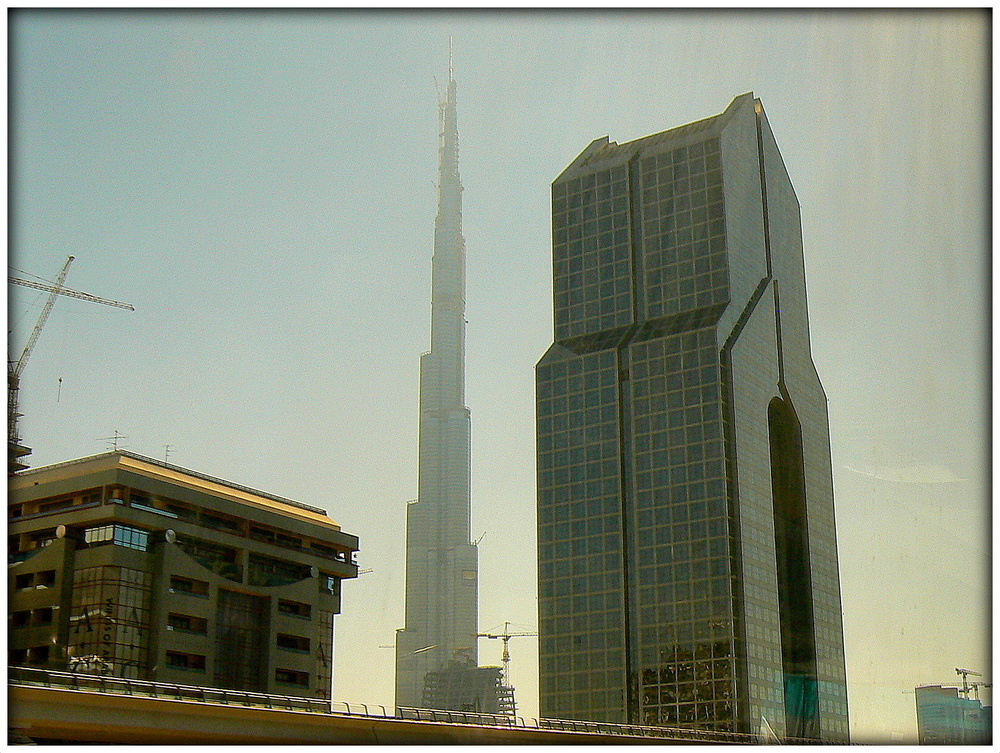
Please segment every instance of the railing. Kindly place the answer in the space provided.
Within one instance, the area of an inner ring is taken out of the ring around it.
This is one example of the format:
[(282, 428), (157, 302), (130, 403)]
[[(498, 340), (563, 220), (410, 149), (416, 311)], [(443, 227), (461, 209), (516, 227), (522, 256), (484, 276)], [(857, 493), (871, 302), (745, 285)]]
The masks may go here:
[[(337, 704), (345, 707), (345, 711), (333, 710), (331, 702), (325, 699), (282, 695), (141, 680), (102, 675), (24, 667), (8, 667), (8, 684), (15, 685), (67, 688), (82, 691), (231, 705), (258, 706), (273, 709), (297, 710), (318, 713), (335, 713), (356, 714), (348, 704)], [(364, 716), (376, 716), (365, 707)]]
[[(384, 705), (340, 702), (323, 699), (186, 685), (11, 665), (8, 669), (8, 684), (13, 685), (70, 688), (74, 690), (229, 705), (251, 706), (316, 713), (482, 726), (596, 734), (607, 736), (656, 738), (666, 740), (706, 743), (754, 744), (762, 741), (758, 735), (745, 733), (586, 721), (515, 717), (505, 715), (403, 707), (391, 714)], [(782, 738), (784, 743), (830, 744), (826, 741)]]
[(564, 732), (576, 732), (614, 736), (642, 737), (708, 743), (758, 743), (758, 735), (732, 732), (597, 722), (590, 721), (516, 717), (468, 712), (411, 708), (399, 708), (399, 717), (405, 719), (499, 727), (513, 727)]
[(527, 720), (523, 718), (505, 715), (432, 709), (401, 707), (397, 710), (399, 718), (408, 720), (468, 724), (473, 724), (481, 726), (538, 728), (536, 724), (528, 723), (536, 720)]

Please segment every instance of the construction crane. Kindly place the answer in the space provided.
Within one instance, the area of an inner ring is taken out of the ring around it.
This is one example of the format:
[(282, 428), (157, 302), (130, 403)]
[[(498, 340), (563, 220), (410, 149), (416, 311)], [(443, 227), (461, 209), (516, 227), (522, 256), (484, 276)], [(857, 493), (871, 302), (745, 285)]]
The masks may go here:
[(967, 698), (969, 698), (970, 688), (970, 684), (968, 681), (968, 675), (982, 677), (981, 673), (976, 672), (966, 669), (956, 668), (955, 670), (957, 674), (961, 675), (963, 680), (963, 686), (960, 692)]
[(503, 644), (502, 660), (504, 684), (510, 686), (510, 676), (509, 672), (510, 664), (509, 641), (512, 637), (518, 637), (537, 636), (538, 632), (520, 632), (510, 633), (509, 628), (510, 622), (505, 622), (503, 632), (498, 634), (487, 633), (477, 634), (477, 637), (492, 639), (501, 639)]
[(54, 284), (31, 281), (9, 276), (8, 283), (50, 292), (39, 318), (20, 356), (16, 361), (8, 359), (8, 427), (9, 473), (26, 467), (19, 459), (31, 451), (21, 446), (18, 428), (18, 419), (21, 415), (18, 409), (18, 402), (20, 377), (51, 311), (58, 295), (63, 295), (102, 304), (134, 311), (134, 307), (130, 304), (103, 298), (67, 288), (63, 284), (75, 257), (69, 256), (58, 275)]

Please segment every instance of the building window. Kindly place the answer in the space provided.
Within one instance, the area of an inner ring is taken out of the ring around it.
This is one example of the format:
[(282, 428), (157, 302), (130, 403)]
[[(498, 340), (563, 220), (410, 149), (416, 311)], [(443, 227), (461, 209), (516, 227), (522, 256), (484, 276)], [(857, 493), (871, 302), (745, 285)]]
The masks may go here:
[[(323, 574), (323, 580), (326, 590), (334, 596), (339, 597), (341, 592), (341, 579), (337, 577)], [(463, 571), (463, 578), (467, 580), (466, 573), (471, 571)], [(475, 573), (473, 573), (473, 578), (475, 577)]]
[(222, 517), (205, 512), (199, 513), (199, 523), (205, 527), (223, 531), (227, 531), (235, 533), (239, 533), (239, 524), (234, 520)]
[(309, 677), (308, 673), (289, 669), (277, 668), (275, 671), (275, 682), (279, 684), (292, 685), (303, 687), (308, 687), (309, 683)]
[(148, 533), (140, 529), (130, 526), (118, 524), (92, 527), (84, 531), (84, 542), (91, 546), (110, 543), (116, 545), (140, 551), (146, 551), (148, 547)]
[(166, 663), (169, 668), (198, 672), (204, 672), (206, 664), (206, 657), (203, 655), (190, 654), (173, 651), (166, 651)]
[(171, 501), (166, 504), (166, 511), (177, 518), (183, 520), (191, 521), (197, 519), (197, 512), (193, 509), (183, 504)]
[(290, 536), (279, 532), (276, 534), (275, 543), (280, 546), (296, 549), (302, 548), (302, 539), (297, 537)]
[(209, 584), (203, 581), (176, 576), (171, 576), (170, 583), (170, 588), (171, 592), (187, 594), (193, 596), (208, 597), (208, 592)]
[(207, 620), (199, 617), (175, 613), (169, 613), (167, 619), (167, 625), (169, 630), (203, 635), (207, 633)]
[(305, 637), (294, 635), (278, 633), (276, 640), (276, 645), (280, 648), (293, 651), (308, 653), (310, 648), (310, 640)]
[(310, 576), (310, 566), (270, 557), (250, 552), (248, 567), (248, 584), (252, 586), (275, 586), (288, 585), (305, 579)]
[(98, 505), (100, 501), (100, 496), (98, 492), (91, 491), (83, 493), (79, 492), (74, 495), (35, 501), (20, 505), (20, 515), (43, 515), (75, 508)]
[(32, 610), (31, 615), (31, 625), (48, 625), (52, 623), (53, 619), (53, 607), (44, 607)]
[(55, 528), (50, 528), (43, 531), (35, 532), (30, 535), (30, 548), (35, 549), (41, 548), (52, 542), (55, 538)]
[(73, 497), (62, 499), (39, 504), (38, 509), (39, 514), (49, 513), (61, 511), (72, 507), (76, 505), (77, 499)]
[(283, 599), (279, 599), (277, 605), (278, 613), (305, 619), (311, 619), (311, 607), (309, 604)]
[(49, 658), (50, 649), (49, 645), (30, 647), (27, 652), (27, 664), (44, 664), (48, 662)]
[(309, 544), (309, 548), (328, 558), (339, 559), (343, 559), (343, 555), (334, 548), (312, 540)]
[(20, 574), (15, 577), (15, 590), (18, 591), (33, 588), (45, 588), (54, 587), (56, 580), (55, 570), (49, 570), (33, 573), (26, 573)]
[(233, 548), (186, 536), (177, 538), (177, 546), (205, 568), (234, 582), (242, 582), (242, 569), (237, 563), (237, 551)]
[(27, 660), (27, 649), (21, 648), (19, 649), (10, 649), (8, 655), (9, 657), (8, 662), (10, 666), (24, 665)]
[(148, 532), (129, 526), (116, 525), (114, 535), (113, 543), (128, 548), (144, 551), (148, 548)]
[(130, 507), (143, 511), (152, 513), (175, 519), (179, 518), (178, 514), (168, 509), (163, 509), (152, 504), (147, 497), (138, 497), (133, 495), (130, 499)]
[(31, 610), (14, 611), (11, 615), (11, 627), (16, 628), (23, 627), (29, 624), (31, 614)]
[(251, 526), (249, 529), (249, 537), (256, 540), (271, 543), (273, 543), (275, 539), (275, 532), (268, 529), (261, 528), (256, 526)]

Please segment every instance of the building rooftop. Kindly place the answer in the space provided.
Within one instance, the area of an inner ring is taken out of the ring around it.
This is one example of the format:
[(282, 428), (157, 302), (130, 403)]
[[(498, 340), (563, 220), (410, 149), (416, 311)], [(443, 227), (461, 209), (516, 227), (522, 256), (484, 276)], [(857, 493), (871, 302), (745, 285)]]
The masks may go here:
[(748, 92), (734, 98), (723, 112), (703, 119), (619, 144), (605, 136), (594, 140), (587, 147), (559, 176), (556, 182), (592, 169), (599, 164), (623, 164), (647, 148), (665, 142), (675, 141), (683, 143), (688, 138), (712, 129), (718, 130), (725, 126), (737, 109), (749, 101), (759, 105), (752, 92)]
[(321, 509), (292, 500), (123, 450), (117, 450), (87, 457), (23, 471), (8, 479), (8, 490), (25, 489), (39, 483), (70, 478), (89, 473), (117, 469), (136, 473), (146, 477), (164, 481), (220, 497), (255, 508), (268, 510), (339, 531), (341, 527)]

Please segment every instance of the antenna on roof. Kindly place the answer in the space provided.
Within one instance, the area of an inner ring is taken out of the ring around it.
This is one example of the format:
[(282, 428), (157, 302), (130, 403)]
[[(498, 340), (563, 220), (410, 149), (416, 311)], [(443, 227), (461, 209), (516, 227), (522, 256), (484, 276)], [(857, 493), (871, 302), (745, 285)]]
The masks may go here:
[(449, 82), (453, 81), (453, 52), (452, 47), (453, 37), (449, 37)]
[(109, 449), (117, 453), (118, 449), (119, 440), (128, 439), (128, 436), (122, 435), (116, 428), (114, 431), (114, 435), (110, 437), (99, 438), (99, 441), (109, 441), (113, 443)]

